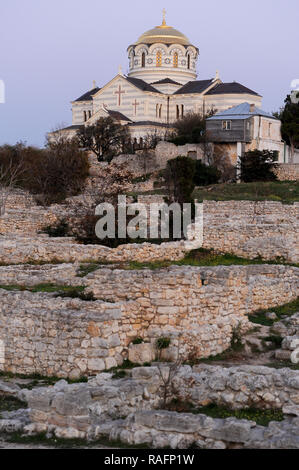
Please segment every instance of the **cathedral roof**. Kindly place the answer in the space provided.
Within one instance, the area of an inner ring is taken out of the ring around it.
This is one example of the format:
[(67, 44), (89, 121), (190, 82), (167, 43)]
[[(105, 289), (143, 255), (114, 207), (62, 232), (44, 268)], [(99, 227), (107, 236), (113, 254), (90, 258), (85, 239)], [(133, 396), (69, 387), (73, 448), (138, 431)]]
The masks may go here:
[(169, 26), (158, 26), (150, 30), (141, 35), (136, 44), (142, 44), (140, 43), (151, 44), (155, 43), (174, 44), (179, 44), (187, 46), (191, 44), (188, 38), (184, 34), (177, 30)]
[(210, 79), (208, 80), (200, 80), (190, 81), (187, 83), (174, 93), (175, 94), (186, 94), (201, 93), (205, 90), (213, 83), (214, 79)]
[(75, 100), (76, 102), (83, 101), (88, 101), (92, 100), (93, 95), (99, 91), (101, 89), (98, 87), (96, 87), (91, 90), (90, 90), (81, 96), (77, 99)]
[(113, 110), (109, 110), (107, 109), (108, 114), (114, 119), (122, 121), (128, 121), (133, 122), (129, 118), (120, 112), (118, 111)]
[(168, 78), (162, 79), (160, 80), (152, 83), (151, 85), (166, 84), (170, 84), (181, 85), (181, 84), (173, 80), (172, 79), (167, 77)]
[(129, 123), (129, 127), (147, 126), (164, 127), (166, 127), (166, 124), (164, 123), (153, 121), (148, 120), (146, 121), (137, 121)]
[(260, 96), (259, 94), (237, 82), (232, 82), (230, 83), (221, 83), (217, 85), (206, 93), (207, 95), (224, 94), (250, 94), (258, 96)]
[(148, 91), (158, 93), (160, 93), (160, 91), (159, 91), (149, 84), (144, 81), (144, 80), (132, 77), (125, 77), (127, 81), (128, 81), (134, 85), (138, 88), (143, 91)]
[(149, 30), (140, 36), (138, 40), (135, 44), (152, 44), (156, 43), (173, 44), (180, 44), (186, 46), (191, 44), (188, 38), (184, 34), (170, 26), (166, 25), (165, 15), (167, 11), (163, 10), (163, 20), (161, 25)]

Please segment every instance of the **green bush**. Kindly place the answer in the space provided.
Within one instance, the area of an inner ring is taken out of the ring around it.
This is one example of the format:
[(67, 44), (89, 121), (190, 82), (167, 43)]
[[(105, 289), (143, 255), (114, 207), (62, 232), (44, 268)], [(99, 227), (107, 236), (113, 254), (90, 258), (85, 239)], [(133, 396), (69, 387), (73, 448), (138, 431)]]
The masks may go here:
[(164, 174), (164, 178), (166, 182), (169, 198), (173, 202), (177, 202), (181, 204), (193, 202), (192, 194), (195, 188), (194, 180), (195, 174), (196, 165), (195, 161), (188, 157), (179, 156), (174, 159), (168, 160), (166, 168)]
[(47, 234), (51, 237), (64, 237), (68, 236), (69, 232), (70, 229), (68, 224), (65, 219), (61, 219), (56, 225), (44, 227), (41, 232)]
[(270, 151), (266, 150), (261, 151), (257, 150), (253, 150), (245, 153), (240, 159), (239, 169), (241, 173), (241, 180), (246, 183), (250, 182), (261, 181), (273, 181), (277, 180), (277, 177), (273, 171), (277, 166), (276, 159), (277, 158), (275, 152)]
[(221, 177), (221, 174), (219, 170), (215, 167), (206, 165), (199, 160), (196, 161), (194, 180), (193, 178), (193, 180), (195, 185), (198, 186), (206, 186), (218, 183)]
[(136, 345), (138, 344), (142, 344), (144, 342), (143, 338), (139, 337), (135, 338), (132, 342), (132, 344)]
[(170, 338), (166, 337), (161, 337), (156, 340), (156, 346), (158, 350), (160, 350), (168, 348), (171, 342)]

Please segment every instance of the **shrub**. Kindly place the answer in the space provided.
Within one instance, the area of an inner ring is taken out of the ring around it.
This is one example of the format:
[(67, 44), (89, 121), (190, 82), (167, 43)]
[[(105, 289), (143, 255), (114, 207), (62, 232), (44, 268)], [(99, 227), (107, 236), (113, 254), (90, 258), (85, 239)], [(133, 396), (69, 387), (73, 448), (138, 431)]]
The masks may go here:
[(169, 197), (172, 202), (177, 202), (181, 204), (193, 202), (192, 195), (195, 188), (194, 180), (195, 174), (196, 165), (195, 161), (188, 157), (179, 156), (174, 159), (168, 161), (166, 168), (164, 172), (164, 176), (166, 183)]
[(142, 344), (144, 342), (143, 338), (139, 337), (135, 338), (132, 342), (133, 345)]
[(35, 195), (37, 203), (44, 205), (60, 202), (69, 196), (75, 195), (81, 192), (85, 185), (86, 178), (89, 174), (89, 164), (87, 155), (80, 150), (76, 141), (61, 138), (54, 142), (48, 142), (47, 149), (39, 149), (31, 147), (27, 147), (23, 144), (17, 144), (14, 146), (7, 146), (0, 147), (0, 154), (1, 168), (7, 167), (10, 168), (12, 160), (14, 164), (11, 170), (13, 172), (16, 166), (22, 166), (22, 171), (20, 172), (15, 185), (24, 189)]
[(243, 182), (266, 181), (273, 181), (277, 180), (277, 176), (274, 174), (273, 170), (277, 167), (276, 160), (276, 153), (271, 151), (265, 150), (262, 151), (256, 150), (245, 152), (245, 154), (240, 159), (239, 169), (241, 173), (241, 179)]
[(219, 170), (215, 167), (206, 165), (199, 160), (196, 161), (195, 169), (195, 173), (193, 181), (196, 186), (205, 186), (209, 185), (216, 184), (218, 183), (221, 177), (221, 174)]
[(241, 332), (241, 327), (239, 323), (235, 328), (233, 328), (231, 340), (231, 350), (236, 352), (242, 350), (243, 348)]
[(69, 235), (69, 231), (70, 229), (68, 224), (65, 219), (61, 219), (56, 225), (51, 226), (47, 226), (42, 229), (42, 233), (46, 233), (47, 234), (51, 237), (65, 237)]
[(171, 342), (170, 338), (166, 337), (161, 337), (156, 340), (156, 345), (157, 349), (161, 351), (163, 349), (164, 349), (168, 348)]
[(176, 135), (171, 140), (174, 144), (179, 145), (183, 145), (187, 143), (201, 143), (206, 141), (206, 118), (212, 116), (217, 111), (211, 110), (205, 115), (198, 113), (194, 113), (190, 112), (183, 117), (179, 119), (174, 123), (174, 127), (176, 130)]

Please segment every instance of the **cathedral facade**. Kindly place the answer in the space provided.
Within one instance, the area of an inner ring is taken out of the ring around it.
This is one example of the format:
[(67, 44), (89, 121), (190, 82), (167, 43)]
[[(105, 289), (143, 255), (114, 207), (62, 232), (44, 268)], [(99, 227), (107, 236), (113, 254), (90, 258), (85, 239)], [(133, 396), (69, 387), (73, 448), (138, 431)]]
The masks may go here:
[(223, 83), (218, 74), (213, 78), (202, 80), (197, 80), (197, 64), (199, 56), (199, 49), (181, 32), (166, 24), (164, 11), (162, 24), (142, 34), (138, 40), (128, 47), (129, 70), (128, 75), (123, 75), (121, 70), (111, 81), (100, 88), (95, 85), (72, 103), (72, 125), (62, 130), (72, 136), (81, 127), (93, 124), (101, 117), (111, 116), (123, 124), (128, 124), (133, 138), (137, 140), (154, 133), (165, 134), (176, 120), (191, 112), (204, 114), (213, 109), (219, 111), (225, 110), (247, 101), (260, 108), (262, 96), (237, 82)]

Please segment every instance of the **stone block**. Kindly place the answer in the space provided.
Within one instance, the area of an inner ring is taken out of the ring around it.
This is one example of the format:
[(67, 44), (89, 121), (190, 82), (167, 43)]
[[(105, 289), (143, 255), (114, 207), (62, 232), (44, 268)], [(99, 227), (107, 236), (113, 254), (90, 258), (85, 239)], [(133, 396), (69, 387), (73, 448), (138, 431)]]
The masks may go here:
[(88, 366), (89, 372), (100, 372), (106, 369), (106, 367), (105, 363), (103, 359), (98, 359), (94, 358), (88, 360)]
[(139, 344), (130, 344), (128, 353), (128, 357), (131, 362), (138, 364), (143, 364), (147, 362), (151, 362), (156, 359), (155, 358), (155, 346), (150, 343), (143, 343)]

